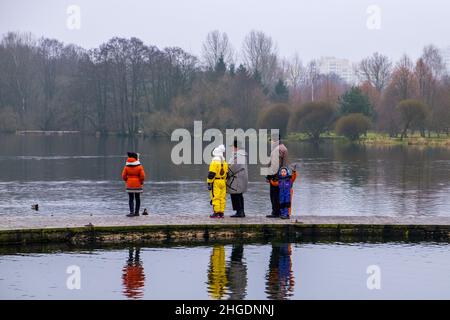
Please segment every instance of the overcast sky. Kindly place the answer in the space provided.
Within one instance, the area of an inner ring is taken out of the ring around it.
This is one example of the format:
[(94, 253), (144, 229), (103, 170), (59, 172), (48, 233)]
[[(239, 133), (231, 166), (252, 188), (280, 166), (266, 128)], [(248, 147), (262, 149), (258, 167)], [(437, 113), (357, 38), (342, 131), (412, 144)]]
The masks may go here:
[[(28, 31), (38, 36), (52, 37), (67, 43), (74, 43), (87, 48), (95, 47), (114, 36), (127, 37), (136, 36), (148, 44), (153, 44), (159, 47), (178, 46), (195, 54), (200, 54), (202, 42), (209, 31), (217, 29), (227, 33), (235, 48), (240, 50), (243, 38), (252, 29), (264, 31), (277, 43), (280, 56), (291, 57), (296, 51), (304, 61), (323, 56), (334, 56), (356, 61), (376, 51), (384, 53), (397, 60), (404, 52), (415, 58), (419, 55), (424, 45), (432, 43), (440, 47), (450, 46), (450, 2), (446, 0), (319, 0), (310, 1), (296, 0), (154, 0), (18, 0), (0, 0), (0, 34), (10, 31)], [(81, 27), (78, 31), (67, 28), (67, 8), (70, 4), (80, 7)], [(376, 5), (375, 11), (367, 11), (370, 5)], [(378, 7), (381, 11), (379, 16), (376, 11)]]

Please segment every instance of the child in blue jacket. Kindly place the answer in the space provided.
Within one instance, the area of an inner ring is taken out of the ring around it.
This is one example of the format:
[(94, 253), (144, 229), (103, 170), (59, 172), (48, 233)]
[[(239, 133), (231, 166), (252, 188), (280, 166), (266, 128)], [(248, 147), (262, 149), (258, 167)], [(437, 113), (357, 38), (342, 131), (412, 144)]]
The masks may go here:
[(278, 172), (277, 179), (271, 179), (270, 182), (273, 186), (279, 187), (280, 192), (279, 193), (280, 209), (281, 213), (280, 214), (280, 218), (285, 219), (289, 219), (291, 212), (292, 190), (293, 184), (297, 177), (297, 173), (295, 169), (291, 172), (287, 167), (281, 167)]

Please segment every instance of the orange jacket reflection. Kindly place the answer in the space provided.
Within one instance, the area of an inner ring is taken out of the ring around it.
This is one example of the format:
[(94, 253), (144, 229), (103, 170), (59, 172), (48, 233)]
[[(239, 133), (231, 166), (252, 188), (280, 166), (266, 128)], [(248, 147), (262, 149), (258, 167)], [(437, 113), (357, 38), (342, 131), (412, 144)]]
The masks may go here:
[(145, 280), (145, 276), (144, 269), (140, 261), (132, 261), (127, 264), (123, 269), (122, 279), (123, 281), (123, 291), (124, 295), (128, 298), (135, 299), (141, 298), (143, 296), (144, 290), (143, 291)]

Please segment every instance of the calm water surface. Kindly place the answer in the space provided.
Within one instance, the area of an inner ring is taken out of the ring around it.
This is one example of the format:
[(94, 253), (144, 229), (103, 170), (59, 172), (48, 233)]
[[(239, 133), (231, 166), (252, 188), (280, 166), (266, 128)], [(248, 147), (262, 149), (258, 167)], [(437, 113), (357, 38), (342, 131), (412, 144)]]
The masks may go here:
[[(175, 143), (167, 139), (130, 139), (113, 137), (101, 138), (90, 136), (28, 136), (0, 135), (0, 215), (31, 215), (30, 204), (39, 203), (41, 208), (40, 214), (69, 215), (93, 214), (98, 215), (119, 215), (127, 213), (127, 198), (120, 175), (124, 164), (126, 151), (134, 149), (139, 151), (149, 179), (146, 184), (143, 205), (154, 214), (173, 214), (179, 212), (202, 215), (210, 212), (209, 197), (205, 184), (205, 178), (208, 170), (206, 165), (174, 165), (170, 159), (171, 150)], [(450, 210), (450, 149), (405, 147), (376, 147), (352, 146), (334, 143), (326, 143), (316, 146), (307, 143), (287, 142), (292, 162), (297, 163), (301, 178), (295, 185), (293, 206), (294, 214), (316, 215), (391, 215), (449, 216)], [(267, 185), (259, 174), (259, 166), (250, 166), (250, 188), (245, 197), (247, 214), (262, 215), (271, 212)], [(227, 209), (229, 214), (230, 203), (228, 199)]]
[[(382, 244), (315, 244), (275, 243), (271, 244), (251, 244), (215, 245), (196, 247), (139, 248), (133, 247), (110, 250), (94, 250), (74, 252), (58, 252), (35, 254), (0, 255), (0, 299), (298, 299), (450, 299), (450, 249), (448, 244), (417, 243), (413, 244), (386, 243)], [(369, 290), (367, 286), (367, 267), (374, 265), (379, 266), (381, 289)], [(66, 284), (69, 276), (66, 272), (69, 266), (79, 266), (81, 290), (68, 290)]]

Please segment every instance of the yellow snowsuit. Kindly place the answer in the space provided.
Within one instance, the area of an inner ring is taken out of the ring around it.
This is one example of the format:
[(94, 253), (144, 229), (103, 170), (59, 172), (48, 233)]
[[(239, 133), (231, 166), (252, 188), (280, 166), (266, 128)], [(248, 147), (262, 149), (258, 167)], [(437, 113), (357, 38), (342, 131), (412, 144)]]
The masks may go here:
[(209, 171), (207, 181), (208, 184), (211, 184), (210, 197), (212, 202), (214, 213), (224, 213), (225, 209), (226, 199), (226, 178), (228, 170), (228, 165), (226, 161), (222, 158), (218, 157), (214, 157), (211, 162), (209, 167)]
[(226, 287), (228, 282), (226, 273), (225, 249), (224, 245), (214, 245), (212, 253), (210, 259), (210, 263), (208, 273), (208, 289), (210, 296), (214, 299), (220, 299), (225, 295)]

